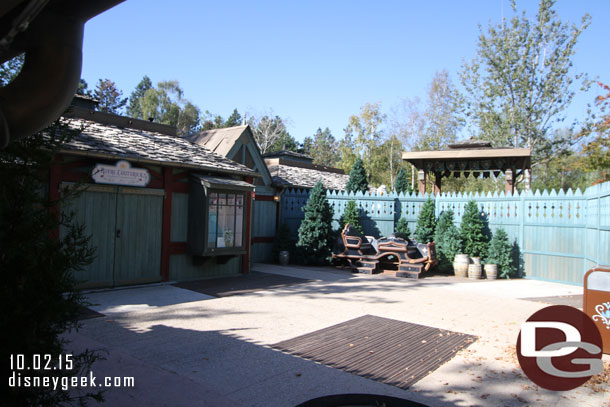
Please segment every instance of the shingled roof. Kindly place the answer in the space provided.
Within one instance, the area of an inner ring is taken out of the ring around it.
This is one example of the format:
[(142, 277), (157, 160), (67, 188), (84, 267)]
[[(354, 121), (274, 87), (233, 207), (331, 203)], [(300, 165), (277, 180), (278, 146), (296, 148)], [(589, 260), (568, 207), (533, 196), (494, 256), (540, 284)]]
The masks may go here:
[(271, 174), (274, 185), (283, 187), (304, 188), (313, 188), (319, 179), (321, 180), (324, 187), (331, 190), (345, 190), (345, 186), (349, 178), (349, 175), (332, 172), (323, 171), (315, 169), (296, 167), (287, 165), (269, 165), (268, 167)]
[[(181, 167), (202, 170), (207, 170), (219, 173), (237, 174), (256, 177), (260, 175), (245, 166), (228, 159), (188, 140), (177, 136), (158, 131), (126, 127), (134, 123), (135, 119), (128, 118), (97, 112), (92, 112), (74, 107), (64, 120), (70, 128), (82, 131), (62, 148), (62, 153), (114, 159), (126, 159), (136, 162)], [(146, 127), (146, 122), (138, 121), (137, 127)], [(153, 124), (152, 129), (162, 129), (163, 125)]]
[(242, 126), (238, 126), (226, 128), (207, 130), (189, 137), (189, 140), (200, 145), (204, 146), (210, 150), (222, 156), (226, 157), (235, 144), (235, 143), (248, 127), (248, 125), (244, 125)]

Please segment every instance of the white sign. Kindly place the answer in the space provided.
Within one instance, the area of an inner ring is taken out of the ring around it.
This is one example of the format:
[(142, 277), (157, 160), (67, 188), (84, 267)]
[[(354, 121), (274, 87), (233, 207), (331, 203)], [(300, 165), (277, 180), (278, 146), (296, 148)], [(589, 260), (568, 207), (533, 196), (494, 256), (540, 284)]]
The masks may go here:
[(121, 159), (114, 165), (97, 164), (92, 171), (92, 178), (96, 183), (105, 184), (110, 184), (132, 186), (146, 186), (150, 181), (150, 175), (147, 169), (139, 168), (132, 168), (130, 163)]

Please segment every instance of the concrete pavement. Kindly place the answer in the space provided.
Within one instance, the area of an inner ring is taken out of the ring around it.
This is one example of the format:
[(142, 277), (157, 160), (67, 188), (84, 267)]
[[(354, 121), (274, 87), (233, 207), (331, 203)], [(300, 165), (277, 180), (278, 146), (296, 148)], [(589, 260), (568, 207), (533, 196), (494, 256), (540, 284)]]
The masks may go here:
[[(418, 281), (375, 275), (367, 276), (329, 268), (284, 267), (257, 263), (253, 268), (258, 271), (312, 279), (312, 282), (222, 298), (216, 298), (168, 285), (96, 292), (89, 295), (94, 310), (107, 316), (86, 320), (78, 333), (69, 335), (75, 348), (91, 345), (109, 350), (110, 359), (94, 367), (96, 375), (135, 376), (136, 389), (109, 389), (106, 395), (110, 405), (149, 406), (180, 405), (291, 406), (319, 396), (343, 393), (373, 393), (409, 399), (432, 406), (520, 406), (524, 405), (559, 406), (610, 406), (608, 392), (594, 391), (588, 386), (561, 393), (539, 389), (523, 375), (516, 361), (514, 349), (520, 324), (546, 304), (521, 299), (551, 295), (571, 295), (583, 293), (579, 287), (529, 280), (471, 282), (449, 277), (434, 277)], [(361, 316), (369, 314), (476, 335), (480, 338), (468, 348), (406, 391), (269, 349), (269, 345)]]

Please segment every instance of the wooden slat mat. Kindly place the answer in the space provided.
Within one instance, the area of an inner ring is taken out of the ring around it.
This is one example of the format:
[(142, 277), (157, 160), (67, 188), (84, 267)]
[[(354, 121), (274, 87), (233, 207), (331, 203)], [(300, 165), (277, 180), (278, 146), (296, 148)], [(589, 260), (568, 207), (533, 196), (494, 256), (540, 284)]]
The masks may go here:
[(361, 317), (272, 345), (275, 349), (357, 375), (405, 389), (435, 370), (454, 356), (458, 351), (474, 342), (477, 338), (471, 335), (369, 315)]

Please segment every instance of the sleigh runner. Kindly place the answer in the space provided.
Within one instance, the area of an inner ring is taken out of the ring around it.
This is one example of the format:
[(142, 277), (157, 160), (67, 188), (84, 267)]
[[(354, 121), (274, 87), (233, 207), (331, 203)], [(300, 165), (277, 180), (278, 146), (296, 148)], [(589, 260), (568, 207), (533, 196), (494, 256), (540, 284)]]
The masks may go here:
[(419, 243), (402, 236), (395, 234), (377, 239), (370, 236), (365, 236), (349, 224), (346, 224), (334, 247), (332, 257), (346, 261), (354, 271), (367, 274), (372, 274), (378, 271), (384, 263), (393, 258), (397, 260), (397, 268), (395, 275), (399, 277), (418, 278), (423, 273), (438, 263), (435, 250), (435, 243)]

